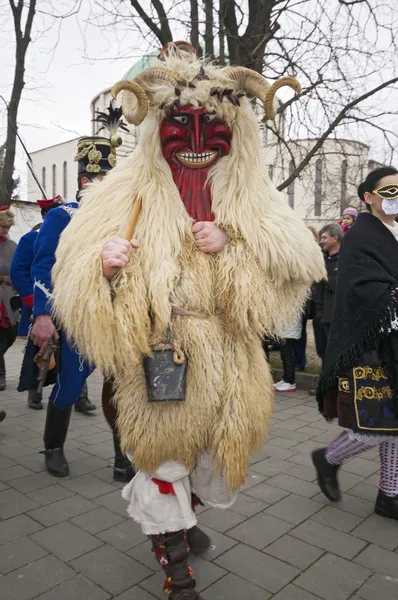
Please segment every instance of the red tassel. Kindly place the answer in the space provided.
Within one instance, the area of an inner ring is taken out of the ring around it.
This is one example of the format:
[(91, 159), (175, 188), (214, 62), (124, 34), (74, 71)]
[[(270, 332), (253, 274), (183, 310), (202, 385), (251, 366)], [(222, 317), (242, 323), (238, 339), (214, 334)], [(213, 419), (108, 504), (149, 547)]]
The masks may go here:
[(153, 478), (152, 477), (152, 481), (157, 485), (158, 485), (159, 491), (162, 494), (166, 495), (171, 494), (174, 496), (176, 495), (172, 483), (163, 481)]

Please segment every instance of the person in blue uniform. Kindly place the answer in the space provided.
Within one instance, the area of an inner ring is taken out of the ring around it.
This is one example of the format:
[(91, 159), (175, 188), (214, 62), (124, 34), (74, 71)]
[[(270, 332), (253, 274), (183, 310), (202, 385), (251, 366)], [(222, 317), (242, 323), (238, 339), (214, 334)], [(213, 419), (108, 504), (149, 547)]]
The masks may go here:
[[(27, 337), (29, 330), (34, 298), (33, 289), (33, 284), (30, 272), (34, 257), (34, 244), (36, 240), (41, 222), (30, 231), (21, 237), (16, 249), (10, 269), (10, 275), (12, 283), (14, 287), (21, 299), (22, 305), (21, 317), (18, 330), (18, 337)], [(41, 210), (41, 215), (43, 219), (50, 210), (59, 206), (63, 203), (61, 196), (57, 196), (48, 200), (37, 200)], [(42, 393), (39, 394), (35, 388), (28, 391), (28, 406), (33, 409), (38, 410), (43, 409), (42, 398)]]
[[(34, 247), (34, 258), (31, 269), (34, 296), (33, 313), (34, 322), (31, 331), (31, 340), (43, 352), (52, 340), (58, 341), (61, 349), (61, 367), (49, 399), (44, 435), (45, 459), (47, 471), (51, 474), (58, 477), (68, 476), (69, 466), (64, 453), (64, 445), (69, 425), (72, 407), (76, 403), (86, 379), (95, 367), (88, 364), (78, 350), (66, 337), (63, 331), (58, 332), (51, 318), (51, 298), (52, 294), (51, 271), (55, 263), (55, 254), (60, 236), (77, 211), (81, 193), (93, 179), (102, 179), (116, 162), (115, 148), (107, 138), (97, 137), (86, 137), (79, 140), (75, 159), (78, 163), (78, 191), (76, 201), (64, 204), (48, 214), (38, 234)], [(113, 438), (115, 450), (114, 480), (129, 481), (135, 474), (130, 462), (121, 452), (118, 432), (113, 427)]]

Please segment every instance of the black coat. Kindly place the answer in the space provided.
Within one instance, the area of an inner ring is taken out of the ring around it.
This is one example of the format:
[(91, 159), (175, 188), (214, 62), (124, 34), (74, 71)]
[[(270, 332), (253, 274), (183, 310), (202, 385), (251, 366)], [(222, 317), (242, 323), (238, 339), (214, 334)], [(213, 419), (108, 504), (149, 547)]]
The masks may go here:
[(325, 264), (327, 272), (328, 278), (327, 282), (324, 282), (324, 297), (322, 315), (322, 319), (323, 323), (331, 325), (332, 319), (333, 309), (338, 273), (338, 267), (339, 253), (325, 257)]

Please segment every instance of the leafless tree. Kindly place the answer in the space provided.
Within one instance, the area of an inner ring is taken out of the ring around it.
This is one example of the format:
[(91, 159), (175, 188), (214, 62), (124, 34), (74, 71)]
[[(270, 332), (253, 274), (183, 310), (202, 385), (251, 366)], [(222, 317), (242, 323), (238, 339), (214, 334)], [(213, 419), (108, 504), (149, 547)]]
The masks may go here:
[[(189, 39), (196, 49), (223, 64), (230, 63), (245, 66), (264, 74), (270, 80), (293, 74), (301, 81), (303, 90), (299, 97), (282, 96), (277, 122), (264, 124), (269, 143), (278, 145), (270, 154), (277, 173), (276, 181), (280, 190), (287, 190), (296, 179), (304, 176), (318, 157), (335, 152), (340, 155), (340, 163), (346, 159), (351, 162), (351, 150), (338, 140), (357, 140), (370, 147), (380, 162), (391, 162), (398, 143), (398, 128), (392, 120), (396, 103), (391, 99), (397, 92), (398, 80), (396, 34), (398, 22), (398, 5), (396, 0), (106, 0), (95, 0), (92, 21), (105, 29), (139, 33), (141, 55), (144, 39), (148, 55), (171, 40)], [(337, 185), (342, 188), (337, 202), (343, 206), (352, 196), (346, 193), (339, 172)], [(353, 169), (349, 169), (347, 185), (353, 189)], [(334, 150), (324, 142), (335, 140)]]
[(27, 50), (31, 40), (31, 35), (33, 23), (36, 11), (36, 0), (29, 0), (24, 2), (24, 0), (9, 0), (9, 4), (12, 14), (14, 24), (15, 38), (15, 65), (14, 78), (10, 100), (7, 109), (7, 114), (8, 118), (4, 162), (1, 173), (0, 186), (0, 206), (9, 204), (15, 188), (15, 183), (13, 176), (16, 149), (17, 133), (17, 117), (23, 89), (25, 85), (24, 77), (25, 75), (25, 63)]

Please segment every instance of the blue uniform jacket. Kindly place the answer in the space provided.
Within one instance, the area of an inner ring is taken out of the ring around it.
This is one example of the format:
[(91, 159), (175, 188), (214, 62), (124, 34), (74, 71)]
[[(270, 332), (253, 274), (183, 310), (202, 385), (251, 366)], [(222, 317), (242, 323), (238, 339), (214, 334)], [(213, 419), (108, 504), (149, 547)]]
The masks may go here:
[(27, 336), (30, 323), (30, 317), (32, 313), (33, 301), (33, 284), (30, 271), (34, 256), (34, 246), (38, 233), (37, 231), (30, 231), (21, 238), (17, 246), (12, 262), (10, 270), (10, 275), (13, 286), (21, 298), (23, 304), (22, 309), (18, 332), (18, 336)]
[[(49, 211), (38, 233), (34, 246), (34, 258), (31, 268), (31, 275), (33, 282), (34, 305), (33, 310), (34, 315), (51, 315), (51, 301), (53, 288), (51, 278), (51, 272), (55, 262), (55, 254), (60, 236), (78, 208), (77, 202), (71, 202)], [(93, 369), (89, 365), (79, 354), (78, 350), (67, 341), (65, 334), (61, 331), (60, 335), (61, 353), (61, 365), (57, 378), (57, 382), (54, 386), (49, 399), (61, 407), (71, 406), (76, 403), (81, 392), (84, 382)]]

